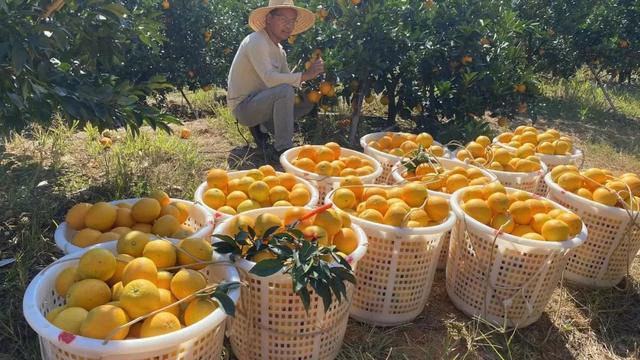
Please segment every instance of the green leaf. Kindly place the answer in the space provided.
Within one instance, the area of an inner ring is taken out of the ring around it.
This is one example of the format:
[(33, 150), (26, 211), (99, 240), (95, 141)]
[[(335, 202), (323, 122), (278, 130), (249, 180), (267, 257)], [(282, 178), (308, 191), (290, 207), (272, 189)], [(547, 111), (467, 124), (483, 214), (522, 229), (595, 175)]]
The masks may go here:
[(101, 7), (105, 10), (115, 15), (118, 17), (122, 17), (129, 14), (129, 11), (123, 6), (117, 3), (110, 3)]
[(277, 259), (267, 259), (261, 261), (257, 263), (251, 268), (250, 273), (254, 274), (258, 276), (265, 277), (275, 274), (281, 270), (283, 266), (281, 260)]
[(226, 314), (233, 316), (235, 315), (235, 305), (233, 301), (225, 292), (219, 291), (215, 291), (213, 294), (213, 299), (215, 299), (222, 307)]
[(332, 295), (326, 283), (320, 280), (312, 281), (310, 283), (312, 287), (320, 297), (322, 299), (325, 311), (328, 311), (330, 306), (332, 302)]

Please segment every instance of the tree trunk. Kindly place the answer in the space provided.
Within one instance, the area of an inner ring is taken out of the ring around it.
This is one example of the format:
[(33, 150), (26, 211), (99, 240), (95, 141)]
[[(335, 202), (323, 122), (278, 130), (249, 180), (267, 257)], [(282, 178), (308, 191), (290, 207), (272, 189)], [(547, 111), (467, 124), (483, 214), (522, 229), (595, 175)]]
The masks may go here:
[(352, 112), (350, 128), (349, 143), (352, 147), (358, 146), (357, 131), (362, 109), (362, 105), (364, 100), (365, 94), (367, 94), (369, 89), (369, 81), (368, 76), (365, 76), (361, 86), (358, 90), (357, 95), (355, 98), (355, 103), (353, 107), (353, 112)]
[(598, 86), (600, 88), (604, 95), (609, 105), (611, 110), (615, 113), (617, 113), (617, 110), (615, 106), (606, 89), (602, 83), (597, 73), (594, 69), (590, 63), (588, 67), (590, 70), (595, 79)]
[(396, 99), (396, 91), (398, 84), (399, 80), (399, 76), (397, 74), (392, 80), (390, 85), (387, 89), (387, 95), (389, 99), (388, 112), (386, 123), (387, 127), (393, 126), (396, 122), (396, 118), (398, 111), (399, 107), (397, 106)]

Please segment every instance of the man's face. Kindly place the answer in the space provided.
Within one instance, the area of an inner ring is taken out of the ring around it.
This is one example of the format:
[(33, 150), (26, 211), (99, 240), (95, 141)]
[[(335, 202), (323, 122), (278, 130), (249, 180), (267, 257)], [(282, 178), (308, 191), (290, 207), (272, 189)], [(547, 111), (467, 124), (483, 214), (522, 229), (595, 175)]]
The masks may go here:
[(289, 37), (294, 29), (297, 18), (297, 11), (293, 9), (277, 9), (270, 12), (267, 17), (266, 26), (268, 32), (277, 37), (279, 41), (283, 41)]

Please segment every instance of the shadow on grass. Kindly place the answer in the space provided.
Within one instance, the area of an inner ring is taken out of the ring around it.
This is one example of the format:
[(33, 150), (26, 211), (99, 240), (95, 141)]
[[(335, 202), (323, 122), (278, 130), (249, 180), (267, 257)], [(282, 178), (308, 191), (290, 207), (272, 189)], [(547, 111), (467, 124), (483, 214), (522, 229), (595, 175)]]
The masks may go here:
[(567, 99), (550, 97), (541, 98), (538, 111), (539, 119), (535, 124), (541, 124), (546, 127), (553, 127), (580, 138), (610, 144), (613, 148), (630, 152), (638, 152), (640, 148), (640, 134), (632, 129), (640, 128), (640, 119), (619, 113), (617, 114), (604, 110), (599, 106), (585, 101), (581, 98), (576, 99), (572, 98)]
[(608, 344), (607, 348), (614, 354), (623, 358), (637, 358), (640, 354), (638, 347), (640, 340), (640, 284), (633, 280), (626, 279), (618, 285), (622, 288), (604, 289), (584, 289), (572, 286), (566, 288), (577, 308), (589, 321), (589, 325), (596, 336), (602, 343)]

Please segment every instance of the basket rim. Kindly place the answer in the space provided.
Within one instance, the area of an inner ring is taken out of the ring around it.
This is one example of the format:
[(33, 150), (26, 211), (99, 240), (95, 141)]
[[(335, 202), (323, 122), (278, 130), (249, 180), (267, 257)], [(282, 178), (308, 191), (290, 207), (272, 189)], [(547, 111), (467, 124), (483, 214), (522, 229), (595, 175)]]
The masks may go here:
[[(585, 223), (582, 220), (582, 228), (579, 234), (572, 238), (561, 242), (556, 242), (527, 239), (503, 232), (498, 237), (510, 242), (531, 247), (552, 249), (559, 250), (567, 250), (579, 246), (587, 239), (588, 233)], [(451, 199), (451, 206), (458, 219), (485, 233), (490, 234), (495, 236), (499, 231), (487, 225), (481, 223), (472, 217), (466, 215), (460, 204), (460, 198), (468, 190), (481, 188), (481, 186), (471, 186), (459, 190), (454, 193)], [(565, 207), (550, 199), (545, 199), (553, 204), (555, 207), (575, 214), (573, 211)], [(524, 191), (518, 189), (506, 187), (507, 192)], [(534, 198), (539, 198), (541, 197), (527, 191)]]
[[(403, 156), (392, 155), (370, 147), (367, 143), (371, 140), (376, 140), (386, 135), (389, 132), (375, 132), (364, 135), (360, 139), (360, 144), (364, 151), (371, 151), (374, 155), (379, 156), (389, 161), (394, 163), (401, 160)], [(450, 156), (451, 152), (445, 145), (433, 139), (433, 145), (437, 145), (443, 148), (444, 152), (443, 157)], [(398, 131), (399, 132), (390, 132), (393, 133), (410, 134), (410, 133)]]
[[(446, 220), (439, 224), (434, 226), (414, 228), (405, 228), (382, 224), (372, 222), (347, 213), (352, 221), (361, 226), (371, 228), (380, 231), (393, 233), (406, 236), (435, 234), (448, 231), (455, 225), (456, 216), (451, 210)], [(343, 211), (334, 204), (331, 197), (337, 189), (328, 193), (325, 198), (325, 203), (331, 203), (333, 208), (340, 211)]]
[[(61, 347), (90, 354), (113, 355), (121, 355), (127, 353), (138, 353), (163, 349), (173, 344), (182, 343), (224, 324), (225, 320), (228, 316), (220, 306), (213, 312), (194, 324), (171, 333), (153, 337), (138, 339), (111, 340), (108, 344), (102, 345), (103, 340), (74, 335), (72, 342), (68, 343), (61, 341), (59, 337), (63, 330), (56, 327), (47, 320), (40, 310), (38, 296), (42, 285), (46, 282), (52, 281), (59, 271), (74, 264), (74, 261), (61, 261), (80, 257), (81, 253), (77, 252), (68, 254), (57, 260), (50, 267), (39, 272), (30, 282), (23, 297), (23, 315), (32, 329), (41, 337)], [(212, 259), (220, 261), (217, 265), (224, 265), (226, 274), (225, 281), (241, 281), (237, 269), (231, 265), (225, 265), (226, 259), (223, 255), (214, 252)], [(116, 240), (105, 243), (97, 244), (83, 249), (83, 253), (94, 248), (105, 248), (111, 251), (116, 251)], [(228, 295), (236, 305), (240, 296), (240, 288), (230, 289)], [(174, 238), (173, 243), (178, 242)]]
[[(604, 212), (613, 216), (623, 216), (627, 217), (628, 215), (627, 211), (621, 208), (610, 206), (598, 203), (592, 200), (588, 200), (573, 193), (565, 190), (558, 185), (551, 177), (551, 173), (548, 173), (544, 178), (545, 182), (551, 191), (552, 191), (556, 194), (560, 194), (565, 196), (572, 200), (572, 202), (577, 203), (582, 206), (588, 206), (596, 209), (599, 211)], [(632, 214), (640, 213), (640, 211), (636, 211), (630, 210)]]
[[(295, 169), (301, 173), (309, 180), (318, 181), (329, 180), (333, 182), (338, 182), (346, 177), (336, 176), (324, 176), (301, 169), (293, 165), (289, 159), (289, 157), (293, 157), (303, 146), (298, 146), (287, 150), (280, 156), (279, 161), (284, 168), (290, 167)], [(341, 152), (345, 152), (348, 154), (363, 157), (374, 164), (374, 172), (370, 174), (361, 176), (357, 176), (365, 181), (374, 180), (382, 174), (383, 170), (382, 166), (378, 160), (371, 156), (362, 152), (346, 148), (341, 148)], [(319, 147), (323, 145), (308, 145), (307, 146)]]
[[(567, 158), (572, 161), (579, 160), (583, 158), (584, 154), (582, 150), (578, 148), (574, 147), (572, 153), (568, 155), (543, 154), (536, 152), (535, 155), (540, 157), (544, 163), (544, 158), (558, 160), (565, 158)], [(493, 138), (492, 143), (500, 146), (510, 151), (516, 151), (517, 149), (508, 145), (498, 141), (497, 136)]]
[[(348, 257), (347, 261), (351, 264), (356, 264), (365, 255), (368, 245), (368, 239), (366, 234), (360, 226), (352, 223), (352, 228), (358, 237), (358, 246)], [(283, 216), (286, 210), (298, 207), (273, 207), (253, 210), (241, 214), (247, 216), (258, 215), (269, 212), (274, 213), (279, 216)], [(249, 272), (256, 263), (238, 256), (237, 256), (232, 259), (235, 266), (247, 272)], [(213, 235), (224, 233), (233, 219), (228, 219), (223, 222), (214, 231)], [(281, 269), (274, 274), (263, 278), (266, 278), (288, 276)], [(213, 240), (214, 243), (223, 241), (214, 237)], [(300, 207), (309, 210), (314, 210), (310, 207)], [(329, 266), (341, 266), (336, 264), (332, 264)], [(282, 213), (282, 215), (278, 215), (278, 213)]]
[[(208, 213), (212, 214), (215, 222), (218, 223), (219, 219), (224, 221), (229, 219), (236, 215), (231, 215), (220, 212), (208, 206), (203, 200), (204, 193), (209, 189), (207, 181), (205, 179), (196, 189), (194, 196), (194, 202), (203, 207)], [(296, 181), (301, 183), (307, 187), (311, 195), (310, 202), (304, 206), (315, 206), (319, 200), (319, 195), (318, 191), (310, 182), (303, 178), (294, 174), (290, 174), (296, 178)], [(227, 172), (228, 176), (234, 175), (239, 177), (249, 172), (251, 170), (236, 170)], [(283, 174), (287, 172), (276, 171), (276, 174)]]
[[(438, 160), (444, 163), (454, 163), (469, 167), (476, 168), (482, 172), (485, 176), (489, 177), (491, 181), (498, 181), (497, 176), (489, 171), (473, 164), (458, 161), (448, 158), (441, 157), (437, 157)], [(403, 178), (396, 170), (402, 170), (401, 167), (405, 167), (398, 161), (393, 167), (391, 171), (393, 176), (396, 181), (398, 185), (408, 182), (407, 180)], [(450, 200), (451, 194), (445, 193), (437, 191), (429, 190), (428, 191), (430, 194), (444, 197)]]
[[(86, 249), (90, 247), (79, 247), (73, 244), (70, 240), (66, 238), (66, 233), (68, 229), (68, 223), (65, 221), (60, 223), (54, 232), (54, 240), (57, 247), (67, 254)], [(175, 198), (171, 198), (170, 201), (184, 203), (193, 206), (204, 214), (206, 219), (206, 225), (187, 238), (207, 237), (213, 231), (214, 223), (214, 218), (210, 212), (203, 206), (193, 201)], [(122, 203), (131, 203), (131, 205), (142, 198), (127, 198), (129, 199), (123, 199), (110, 201), (109, 204), (116, 205)], [(150, 234), (152, 239), (159, 238), (156, 234)], [(168, 237), (164, 237), (170, 239), (175, 239)]]
[[(510, 172), (497, 170), (487, 169), (486, 170), (492, 173), (496, 176), (511, 177), (513, 178), (518, 177), (533, 177), (543, 175), (548, 172), (548, 167), (545, 162), (540, 160), (541, 169), (537, 171), (531, 172)], [(464, 161), (457, 159), (456, 154), (462, 149), (456, 149), (452, 154), (451, 160), (456, 161), (462, 163), (466, 163), (466, 160)]]

